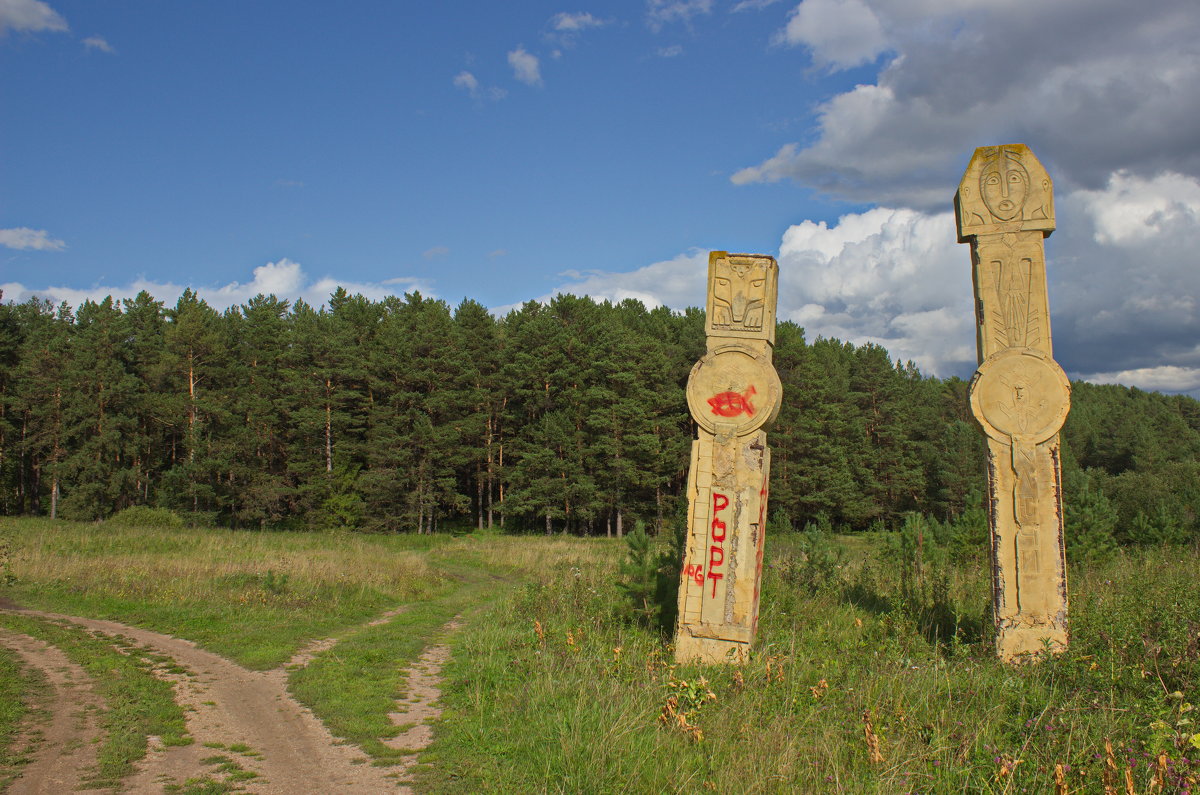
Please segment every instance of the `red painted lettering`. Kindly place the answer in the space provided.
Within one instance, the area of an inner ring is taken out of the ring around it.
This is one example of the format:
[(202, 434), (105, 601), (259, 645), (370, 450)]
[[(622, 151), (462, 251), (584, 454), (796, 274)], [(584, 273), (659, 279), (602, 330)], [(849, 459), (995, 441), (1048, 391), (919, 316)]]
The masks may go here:
[(708, 578), (713, 582), (713, 598), (716, 598), (717, 581), (723, 578), (723, 574), (714, 571), (714, 569), (722, 565), (724, 557), (723, 548), (720, 543), (725, 540), (727, 533), (727, 526), (725, 522), (718, 518), (717, 514), (729, 507), (729, 496), (715, 492), (713, 492), (713, 516), (711, 524), (711, 538), (714, 543), (710, 547), (708, 565)]
[(735, 417), (744, 413), (752, 417), (755, 411), (750, 399), (756, 392), (755, 386), (750, 385), (745, 392), (740, 394), (733, 391), (727, 391), (711, 397), (708, 402), (712, 408), (712, 414), (723, 417)]
[(710, 547), (709, 560), (709, 568), (711, 569), (721, 565), (723, 562), (723, 548), (719, 545), (713, 545)]
[(684, 574), (686, 578), (692, 580), (696, 585), (701, 586), (704, 584), (704, 567), (698, 564), (689, 564), (686, 568)]

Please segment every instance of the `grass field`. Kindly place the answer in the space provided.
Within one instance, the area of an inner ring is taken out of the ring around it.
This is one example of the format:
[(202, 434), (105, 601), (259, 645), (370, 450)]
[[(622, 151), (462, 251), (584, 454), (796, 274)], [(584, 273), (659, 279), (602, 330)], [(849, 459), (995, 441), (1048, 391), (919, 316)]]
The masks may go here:
[[(1136, 791), (1187, 792), (1200, 780), (1200, 730), (1194, 708), (1200, 676), (1200, 555), (1188, 548), (1138, 550), (1070, 571), (1072, 641), (1069, 651), (1038, 666), (1011, 667), (996, 662), (988, 645), (987, 565), (978, 554), (928, 554), (919, 569), (901, 548), (883, 538), (809, 539), (787, 535), (770, 538), (755, 658), (744, 668), (674, 666), (668, 638), (634, 620), (617, 585), (624, 544), (603, 539), (484, 536), (348, 536), (147, 529), (4, 520), (0, 532), (9, 541), (13, 584), (0, 588), (0, 596), (41, 609), (119, 620), (190, 638), (251, 668), (274, 668), (314, 637), (340, 636), (342, 643), (292, 675), (290, 689), (333, 729), (385, 764), (396, 756), (378, 741), (393, 731), (385, 715), (404, 686), (400, 672), (456, 613), (467, 627), (453, 638), (444, 701), (448, 708), (418, 775), (417, 791), (682, 792), (1055, 792), (1056, 774), (1070, 792)], [(397, 606), (408, 606), (387, 625), (363, 626), (370, 617)], [(662, 721), (669, 698), (678, 709)], [(0, 707), (0, 744), (7, 717)]]

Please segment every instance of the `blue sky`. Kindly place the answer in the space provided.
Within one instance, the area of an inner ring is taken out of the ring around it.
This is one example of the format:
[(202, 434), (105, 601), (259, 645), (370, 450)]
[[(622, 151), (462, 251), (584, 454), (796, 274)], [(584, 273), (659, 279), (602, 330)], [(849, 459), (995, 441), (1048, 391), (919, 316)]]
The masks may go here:
[(416, 289), (454, 303), (468, 296), (497, 309), (564, 290), (615, 299), (632, 296), (678, 308), (701, 302), (708, 249), (775, 254), (781, 262), (781, 313), (817, 335), (876, 342), (931, 373), (968, 375), (974, 366), (969, 254), (955, 242), (949, 204), (974, 146), (1021, 141), (1033, 147), (1056, 181), (1059, 230), (1048, 242), (1056, 357), (1073, 376), (1200, 394), (1200, 180), (1200, 19), (1190, 1), (1160, 0), (1137, 7), (1122, 0), (742, 0), (655, 0), (564, 5), (556, 2), (205, 2), (0, 0), (0, 285), (7, 301), (36, 295), (72, 302), (146, 289), (169, 303), (188, 285), (222, 309), (262, 291), (319, 303), (338, 283), (374, 297)]

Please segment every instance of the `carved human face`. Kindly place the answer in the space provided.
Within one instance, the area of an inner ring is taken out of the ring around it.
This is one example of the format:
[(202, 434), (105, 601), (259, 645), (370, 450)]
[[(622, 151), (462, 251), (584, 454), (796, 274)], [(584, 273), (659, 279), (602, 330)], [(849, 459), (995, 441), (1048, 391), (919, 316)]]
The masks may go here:
[(997, 158), (986, 165), (982, 171), (980, 179), (981, 197), (988, 210), (997, 218), (1003, 221), (1011, 220), (1019, 215), (1029, 192), (1030, 179), (1027, 171), (1020, 163), (1001, 153)]

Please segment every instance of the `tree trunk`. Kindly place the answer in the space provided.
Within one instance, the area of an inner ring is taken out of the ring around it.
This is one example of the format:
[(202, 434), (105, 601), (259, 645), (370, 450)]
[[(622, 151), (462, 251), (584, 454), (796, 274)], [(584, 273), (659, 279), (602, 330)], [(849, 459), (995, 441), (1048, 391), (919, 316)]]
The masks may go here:
[(618, 538), (623, 538), (623, 516), (622, 509), (618, 506), (616, 513), (616, 532)]
[(50, 519), (55, 521), (57, 512), (57, 506), (59, 494), (59, 484), (57, 475), (52, 479), (51, 496)]
[(655, 527), (656, 531), (656, 535), (660, 534), (662, 530), (663, 520), (663, 503), (661, 485), (656, 485), (656, 523)]
[[(499, 501), (501, 509), (500, 524), (501, 529), (504, 530), (506, 516), (503, 509), (505, 495), (504, 486), (504, 481), (502, 480), (498, 484), (499, 492)], [(504, 447), (502, 443), (498, 447), (499, 453), (499, 468), (503, 468)]]
[(477, 497), (476, 501), (477, 519), (477, 530), (482, 531), (484, 527), (484, 509), (483, 502), (484, 480), (478, 475), (482, 474), (477, 471), (476, 475), (477, 483)]
[[(18, 470), (18, 513), (26, 513), (26, 498), (28, 490), (26, 484), (26, 468), (25, 453), (19, 453)], [(22, 417), (21, 443), (20, 450), (25, 451), (28, 420), (28, 415)]]
[(325, 448), (326, 472), (333, 472), (332, 455), (332, 444), (331, 421), (332, 405), (331, 396), (332, 392), (331, 387), (331, 379), (327, 378), (325, 382), (326, 390), (326, 395), (325, 410), (326, 415), (325, 424)]
[(546, 535), (548, 536), (552, 535), (552, 520), (548, 510), (545, 517), (546, 521)]
[(493, 418), (489, 415), (486, 420), (486, 439), (485, 443), (486, 453), (486, 480), (487, 504), (486, 508), (487, 514), (487, 529), (493, 529), (493, 496), (494, 486), (493, 435)]

